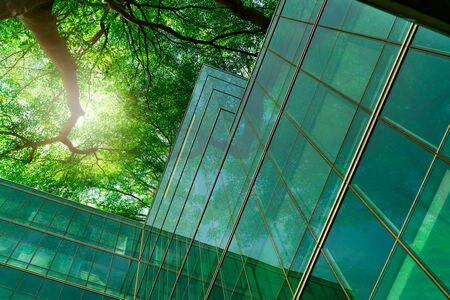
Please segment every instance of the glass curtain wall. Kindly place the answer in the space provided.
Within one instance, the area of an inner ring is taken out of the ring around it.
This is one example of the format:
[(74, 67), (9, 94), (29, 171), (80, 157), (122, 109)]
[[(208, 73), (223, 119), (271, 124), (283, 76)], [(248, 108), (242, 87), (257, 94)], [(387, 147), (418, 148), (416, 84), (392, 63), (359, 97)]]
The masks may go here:
[(10, 182), (1, 179), (0, 184), (0, 299), (67, 299), (68, 295), (72, 295), (70, 299), (120, 299), (132, 291), (138, 261), (134, 254), (138, 249), (142, 224), (110, 214)]
[(0, 179), (0, 298), (11, 299), (369, 299), (448, 299), (450, 284), (449, 204), (450, 184), (450, 38), (354, 0), (284, 0), (277, 8), (252, 75), (248, 80), (205, 66), (200, 75), (146, 223), (142, 224)]
[[(196, 187), (169, 197), (160, 188), (160, 207), (183, 207), (174, 210), (161, 227), (191, 239), (189, 244), (164, 244), (176, 256), (175, 275), (158, 270), (147, 297), (185, 299), (248, 299), (357, 299), (413, 298), (446, 299), (449, 295), (449, 251), (448, 234), (449, 156), (450, 86), (447, 79), (450, 75), (450, 38), (359, 2), (351, 0), (287, 0), (280, 3), (229, 133), (230, 140), (223, 149), (223, 158), (214, 165), (205, 189), (201, 176), (189, 174), (183, 179)], [(160, 223), (169, 209), (157, 211), (154, 204), (148, 222)], [(165, 176), (182, 178), (184, 174), (177, 170)], [(204, 243), (210, 251), (195, 247), (200, 242)]]

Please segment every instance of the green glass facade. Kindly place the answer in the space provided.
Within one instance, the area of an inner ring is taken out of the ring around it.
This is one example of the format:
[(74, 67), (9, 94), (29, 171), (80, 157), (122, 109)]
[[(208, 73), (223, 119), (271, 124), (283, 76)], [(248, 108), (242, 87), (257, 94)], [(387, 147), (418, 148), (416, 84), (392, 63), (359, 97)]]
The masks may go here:
[[(176, 277), (164, 271), (156, 271), (149, 294), (158, 298), (240, 298), (271, 299), (280, 298), (329, 299), (345, 298), (354, 299), (416, 298), (445, 299), (448, 295), (450, 258), (448, 236), (449, 229), (447, 212), (449, 157), (446, 148), (450, 115), (450, 38), (356, 1), (287, 1), (279, 5), (254, 71), (248, 83), (221, 158), (210, 164), (193, 159), (191, 165), (176, 165), (175, 155), (166, 172), (166, 178), (150, 213), (147, 224), (187, 237), (190, 243), (177, 245), (167, 244), (167, 253), (174, 253)], [(215, 248), (215, 255), (206, 257), (191, 247), (198, 241)], [(262, 265), (277, 267), (278, 275), (266, 277)], [(182, 274), (200, 274), (202, 285)], [(334, 288), (324, 291), (326, 285)], [(203, 173), (208, 169), (205, 181)]]
[(5, 181), (0, 181), (0, 299), (15, 299), (448, 299), (450, 286), (449, 198), (450, 190), (450, 38), (354, 0), (281, 0), (274, 16), (253, 73), (248, 80), (205, 66), (201, 72), (146, 223), (141, 224)]

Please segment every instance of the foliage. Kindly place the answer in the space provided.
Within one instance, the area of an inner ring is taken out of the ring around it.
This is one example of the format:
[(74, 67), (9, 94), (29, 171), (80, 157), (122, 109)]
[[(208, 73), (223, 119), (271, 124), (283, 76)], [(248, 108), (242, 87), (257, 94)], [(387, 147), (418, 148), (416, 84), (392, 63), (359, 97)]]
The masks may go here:
[[(60, 34), (67, 38), (67, 46), (77, 62), (81, 104), (86, 114), (78, 121), (68, 136), (75, 149), (93, 149), (89, 152), (78, 153), (65, 144), (56, 141), (35, 147), (25, 147), (27, 141), (37, 143), (58, 134), (69, 114), (65, 100), (65, 93), (59, 74), (51, 62), (35, 42), (33, 36), (17, 18), (0, 22), (0, 176), (18, 182), (112, 212), (139, 219), (151, 202), (191, 92), (201, 65), (207, 63), (245, 76), (251, 68), (265, 29), (249, 21), (236, 17), (236, 12), (229, 8), (218, 6), (221, 1), (200, 0), (175, 1), (106, 1), (106, 5), (99, 0), (69, 1), (59, 0), (53, 4), (53, 14), (57, 16)], [(232, 5), (236, 3), (268, 18), (276, 3), (245, 2), (231, 0)]]

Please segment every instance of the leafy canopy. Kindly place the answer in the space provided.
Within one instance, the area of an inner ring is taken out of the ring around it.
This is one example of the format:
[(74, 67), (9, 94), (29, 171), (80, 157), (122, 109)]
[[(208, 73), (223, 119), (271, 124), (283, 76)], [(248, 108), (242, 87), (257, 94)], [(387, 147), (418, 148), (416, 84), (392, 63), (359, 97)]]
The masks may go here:
[(91, 0), (60, 0), (53, 3), (52, 13), (57, 17), (59, 34), (66, 38), (67, 47), (76, 61), (81, 105), (85, 113), (69, 131), (67, 143), (51, 139), (59, 134), (69, 115), (60, 74), (36, 42), (32, 33), (15, 17), (0, 22), (0, 176), (18, 182), (64, 197), (132, 218), (140, 219), (151, 202), (201, 65), (207, 63), (243, 75), (249, 74), (275, 2), (228, 0), (145, 1)]

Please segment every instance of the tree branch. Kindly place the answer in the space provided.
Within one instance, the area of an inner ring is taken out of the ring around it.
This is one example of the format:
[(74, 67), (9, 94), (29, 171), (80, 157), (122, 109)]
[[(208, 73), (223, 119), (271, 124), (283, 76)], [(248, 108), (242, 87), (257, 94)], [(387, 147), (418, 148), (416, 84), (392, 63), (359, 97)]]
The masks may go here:
[[(192, 43), (211, 46), (216, 48), (240, 53), (255, 57), (258, 55), (244, 50), (237, 49), (221, 45), (214, 43), (220, 38), (214, 38), (211, 40), (201, 40), (191, 37), (183, 35), (176, 31), (172, 28), (168, 26), (161, 24), (137, 19), (127, 12), (124, 7), (117, 3), (113, 0), (106, 0), (107, 5), (112, 9), (119, 13), (123, 18), (129, 22), (139, 26), (143, 26), (148, 27), (155, 30), (160, 30), (170, 34), (175, 37), (181, 40)], [(232, 35), (230, 32), (227, 36), (228, 37)], [(243, 33), (238, 32), (235, 35)]]
[(248, 21), (259, 27), (265, 31), (268, 27), (270, 23), (270, 18), (266, 16), (262, 13), (254, 8), (244, 6), (241, 0), (214, 0), (218, 5), (226, 8), (234, 15), (239, 18), (243, 20)]

